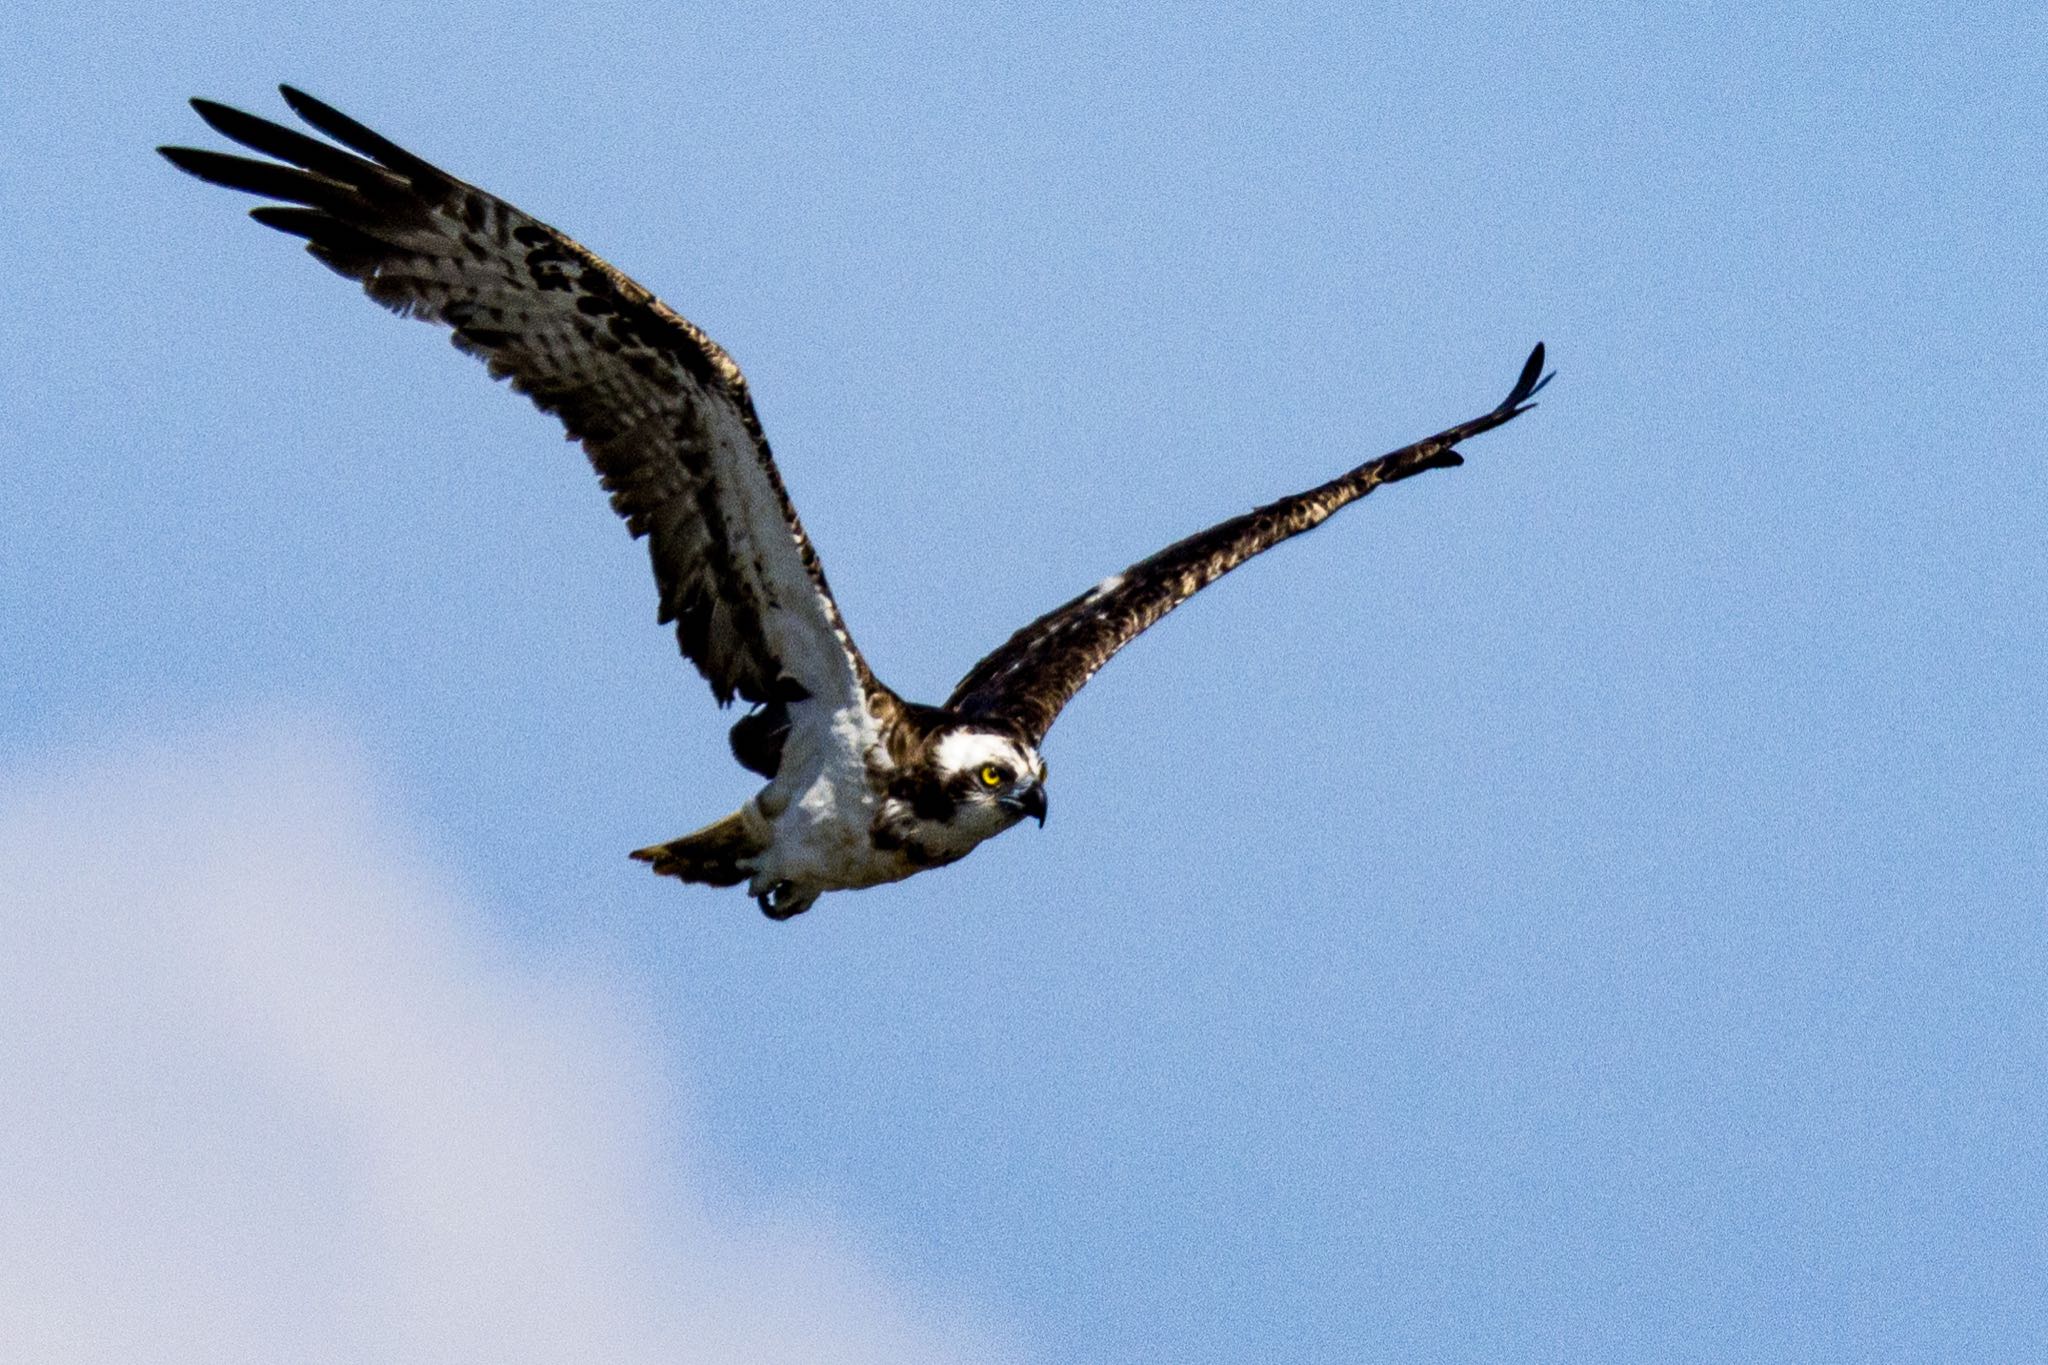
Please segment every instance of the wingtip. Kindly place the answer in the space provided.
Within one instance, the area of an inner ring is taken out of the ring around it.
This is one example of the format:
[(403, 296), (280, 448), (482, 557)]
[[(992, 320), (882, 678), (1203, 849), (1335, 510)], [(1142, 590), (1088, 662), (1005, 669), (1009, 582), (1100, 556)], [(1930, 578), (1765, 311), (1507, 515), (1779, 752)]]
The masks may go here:
[(195, 167), (196, 160), (204, 154), (198, 149), (176, 145), (160, 145), (155, 148), (156, 152), (182, 172), (203, 178)]
[(1540, 340), (1532, 350), (1509, 396), (1501, 405), (1502, 409), (1519, 411), (1528, 406), (1534, 405), (1529, 401), (1555, 377), (1555, 370), (1545, 374), (1546, 347)]
[(281, 83), (278, 88), (280, 95), (297, 116), (327, 137), (389, 169), (419, 180), (445, 183), (453, 179), (448, 174), (319, 99), (288, 83)]
[(322, 124), (322, 115), (337, 113), (323, 102), (299, 88), (288, 83), (280, 83), (277, 88), (281, 97), (289, 108), (300, 118), (318, 127)]
[(289, 108), (302, 119), (326, 132), (323, 119), (347, 120), (344, 116), (323, 101), (288, 83), (280, 83), (277, 88), (280, 95)]
[(196, 114), (213, 130), (238, 141), (243, 140), (235, 137), (234, 128), (237, 121), (249, 122), (250, 116), (222, 103), (202, 97), (192, 97), (187, 101)]
[[(1531, 396), (1543, 389), (1557, 376), (1554, 369), (1540, 375), (1530, 391)], [(1533, 349), (1531, 358), (1537, 370), (1542, 371), (1546, 352), (1544, 343), (1539, 341)]]

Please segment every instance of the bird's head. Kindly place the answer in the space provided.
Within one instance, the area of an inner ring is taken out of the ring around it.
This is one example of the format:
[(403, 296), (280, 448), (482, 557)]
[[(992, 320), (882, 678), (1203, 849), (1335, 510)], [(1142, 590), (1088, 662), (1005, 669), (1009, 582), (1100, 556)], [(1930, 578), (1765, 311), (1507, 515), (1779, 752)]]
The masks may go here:
[(967, 724), (949, 729), (936, 738), (929, 755), (931, 784), (946, 812), (946, 822), (977, 841), (1009, 828), (1028, 816), (1043, 824), (1047, 815), (1046, 764), (1034, 747), (1008, 731)]

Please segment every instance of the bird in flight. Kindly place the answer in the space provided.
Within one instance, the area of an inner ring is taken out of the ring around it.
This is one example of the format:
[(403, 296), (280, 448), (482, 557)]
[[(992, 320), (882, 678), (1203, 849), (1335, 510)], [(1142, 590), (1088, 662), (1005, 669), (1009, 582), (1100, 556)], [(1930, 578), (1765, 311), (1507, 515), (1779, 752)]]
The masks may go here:
[(250, 211), (257, 222), (304, 240), (308, 252), (390, 310), (451, 328), (453, 343), (557, 418), (585, 450), (632, 535), (648, 540), (661, 614), (721, 704), (751, 704), (729, 733), (735, 760), (768, 782), (737, 811), (682, 838), (634, 851), (658, 873), (716, 887), (744, 884), (765, 915), (783, 920), (809, 909), (823, 892), (880, 885), (958, 860), (990, 837), (1047, 812), (1046, 766), (1038, 747), (1061, 709), (1116, 652), (1194, 593), (1262, 551), (1314, 527), (1383, 484), (1462, 463), (1456, 444), (1514, 419), (1549, 379), (1537, 344), (1506, 399), (1486, 413), (1164, 548), (1024, 626), (967, 672), (941, 706), (906, 701), (876, 678), (848, 631), (773, 460), (740, 369), (720, 346), (640, 285), (562, 233), (428, 163), (324, 103), (285, 85), (284, 102), (327, 141), (209, 100), (190, 102), (210, 127), (268, 160), (178, 146), (158, 149), (178, 168), (205, 181), (279, 201)]

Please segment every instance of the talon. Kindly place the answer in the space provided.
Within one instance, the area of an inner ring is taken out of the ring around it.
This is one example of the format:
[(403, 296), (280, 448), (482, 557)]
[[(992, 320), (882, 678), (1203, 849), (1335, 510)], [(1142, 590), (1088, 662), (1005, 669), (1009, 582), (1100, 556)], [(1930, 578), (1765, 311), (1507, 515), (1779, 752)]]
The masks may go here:
[(765, 916), (774, 920), (785, 920), (808, 908), (809, 901), (799, 900), (792, 904), (797, 889), (791, 881), (783, 879), (755, 897), (757, 905)]

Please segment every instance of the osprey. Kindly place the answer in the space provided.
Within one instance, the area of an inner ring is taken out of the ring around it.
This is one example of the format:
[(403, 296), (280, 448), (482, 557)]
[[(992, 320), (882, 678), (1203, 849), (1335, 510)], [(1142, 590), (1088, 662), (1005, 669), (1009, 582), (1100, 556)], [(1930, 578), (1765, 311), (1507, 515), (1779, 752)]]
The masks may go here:
[(1060, 710), (1118, 650), (1198, 590), (1267, 548), (1310, 529), (1382, 484), (1463, 462), (1455, 444), (1516, 418), (1548, 380), (1537, 344), (1506, 399), (1487, 413), (1171, 545), (1029, 623), (974, 666), (939, 707), (906, 701), (876, 679), (848, 631), (773, 461), (741, 371), (718, 344), (635, 282), (560, 232), (426, 162), (318, 100), (281, 86), (289, 108), (330, 142), (201, 98), (190, 102), (211, 128), (271, 161), (177, 146), (158, 149), (177, 167), (203, 180), (282, 202), (251, 210), (257, 222), (305, 240), (308, 252), (393, 311), (450, 327), (453, 342), (556, 418), (584, 448), (632, 535), (648, 539), (663, 621), (722, 704), (751, 703), (729, 734), (734, 758), (768, 783), (737, 811), (686, 837), (633, 852), (656, 872), (711, 886), (746, 885), (762, 911), (777, 920), (804, 912), (826, 891), (876, 886), (954, 861), (1027, 817), (1046, 820), (1046, 766), (1038, 748)]

